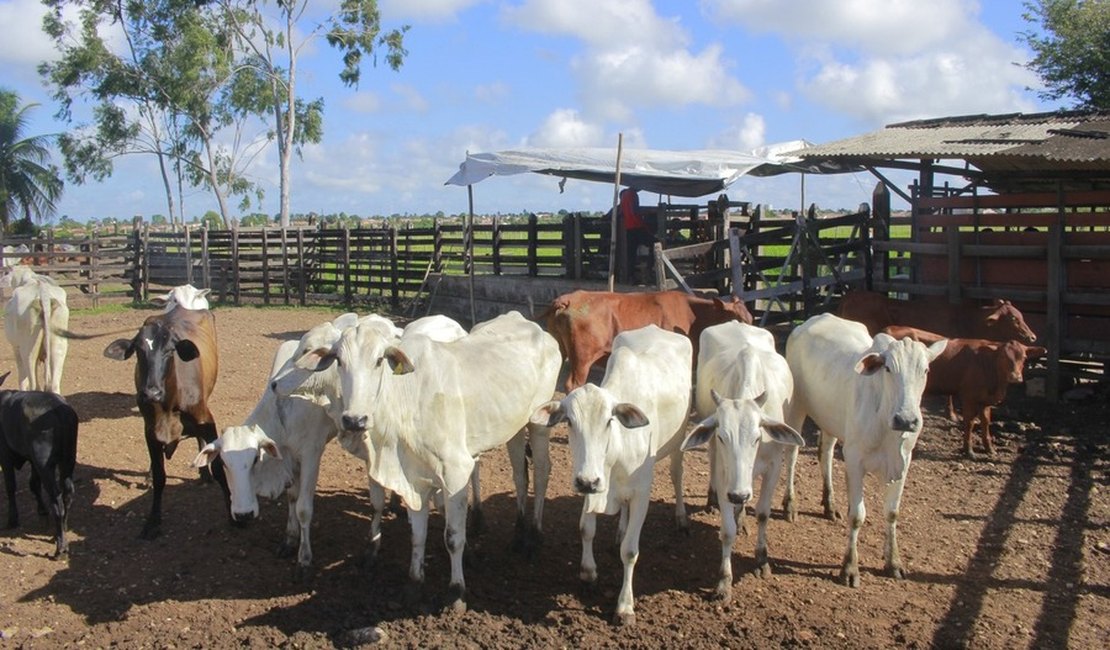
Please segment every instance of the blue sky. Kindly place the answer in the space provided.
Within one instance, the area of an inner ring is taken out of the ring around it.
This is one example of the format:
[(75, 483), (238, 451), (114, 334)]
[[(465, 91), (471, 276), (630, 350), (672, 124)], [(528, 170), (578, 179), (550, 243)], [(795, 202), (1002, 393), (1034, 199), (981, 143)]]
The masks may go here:
[[(292, 211), (369, 215), (457, 213), (467, 209), (466, 189), (444, 185), (467, 153), (532, 146), (615, 146), (621, 132), (626, 146), (676, 150), (715, 148), (747, 151), (761, 145), (800, 138), (819, 143), (857, 135), (902, 120), (974, 113), (1032, 112), (1059, 109), (1036, 98), (1037, 78), (1021, 66), (1031, 57), (1017, 35), (1033, 27), (1021, 19), (1021, 0), (601, 0), (379, 0), (385, 26), (411, 25), (406, 41), (409, 55), (400, 71), (366, 66), (357, 90), (339, 83), (340, 57), (321, 40), (310, 42), (299, 62), (301, 95), (325, 100), (324, 140), (307, 148), (293, 170)], [(51, 56), (51, 46), (39, 30), (43, 9), (37, 0), (0, 0), (0, 84), (43, 106), (33, 112), (30, 133), (54, 133), (69, 127), (53, 119), (56, 108), (35, 72), (38, 62)], [(152, 157), (120, 159), (111, 180), (81, 186), (69, 182), (58, 213), (78, 219), (166, 214), (165, 199)], [(479, 213), (605, 209), (611, 201), (612, 188), (571, 180), (560, 194), (556, 178), (534, 175), (488, 179), (473, 188)], [(853, 207), (868, 199), (877, 179), (864, 173), (806, 179), (805, 201), (826, 208)], [(801, 201), (797, 176), (768, 179), (743, 178), (728, 190), (731, 198), (796, 209)], [(276, 148), (269, 146), (248, 170), (267, 192), (260, 212), (278, 211)], [(185, 197), (187, 217), (216, 208), (210, 194), (197, 189)], [(306, 28), (337, 3), (312, 1)]]

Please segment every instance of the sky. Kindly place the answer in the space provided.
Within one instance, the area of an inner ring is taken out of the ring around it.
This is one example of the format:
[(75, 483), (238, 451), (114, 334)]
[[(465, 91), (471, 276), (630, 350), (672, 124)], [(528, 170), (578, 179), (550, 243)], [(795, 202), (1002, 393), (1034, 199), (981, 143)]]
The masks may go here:
[[(914, 119), (982, 113), (1037, 112), (1062, 108), (1037, 99), (1038, 78), (1023, 66), (1032, 56), (1019, 35), (1036, 27), (1023, 20), (1021, 0), (430, 0), (378, 0), (384, 27), (410, 26), (404, 41), (408, 54), (400, 70), (364, 64), (358, 88), (340, 83), (341, 57), (320, 39), (308, 39), (298, 62), (301, 97), (325, 99), (324, 138), (305, 148), (293, 171), (291, 208), (294, 213), (381, 215), (459, 214), (467, 209), (467, 189), (443, 184), (469, 153), (529, 147), (607, 147), (615, 150), (620, 135), (625, 147), (677, 150), (718, 149), (749, 151), (762, 145), (797, 139), (823, 143), (870, 132), (888, 124)], [(55, 119), (57, 107), (36, 73), (37, 65), (55, 54), (40, 26), (44, 9), (38, 0), (0, 0), (0, 86), (19, 92), (22, 102), (42, 104), (31, 112), (27, 135), (64, 132), (89, 117), (89, 106), (77, 104), (72, 125)], [(118, 159), (111, 179), (81, 185), (68, 182), (57, 213), (79, 220), (167, 214), (166, 201), (153, 156)], [(605, 210), (612, 203), (612, 186), (571, 179), (560, 192), (558, 178), (526, 174), (488, 179), (472, 187), (477, 214)], [(877, 179), (866, 173), (805, 178), (791, 175), (766, 179), (743, 177), (728, 189), (730, 198), (778, 208), (853, 208), (869, 200)], [(250, 211), (278, 212), (277, 150), (272, 144), (255, 157), (247, 174), (265, 190), (264, 202)], [(186, 218), (217, 208), (210, 193), (197, 189), (185, 195)], [(311, 0), (302, 33), (337, 7), (336, 0)], [(892, 173), (893, 180), (907, 185), (913, 177)], [(641, 195), (641, 203), (653, 204), (658, 196)]]

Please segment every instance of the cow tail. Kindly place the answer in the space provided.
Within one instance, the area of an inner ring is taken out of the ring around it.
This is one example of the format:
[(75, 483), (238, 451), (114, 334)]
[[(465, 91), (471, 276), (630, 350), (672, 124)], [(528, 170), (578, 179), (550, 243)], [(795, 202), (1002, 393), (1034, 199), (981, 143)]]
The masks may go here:
[[(53, 357), (51, 329), (52, 306), (53, 298), (49, 294), (48, 288), (39, 282), (39, 301), (41, 306), (42, 324), (42, 353), (45, 359), (44, 368), (44, 381), (43, 388), (48, 390), (52, 383), (52, 371), (50, 361)], [(33, 375), (37, 375), (35, 368), (38, 360), (32, 360), (31, 371)]]

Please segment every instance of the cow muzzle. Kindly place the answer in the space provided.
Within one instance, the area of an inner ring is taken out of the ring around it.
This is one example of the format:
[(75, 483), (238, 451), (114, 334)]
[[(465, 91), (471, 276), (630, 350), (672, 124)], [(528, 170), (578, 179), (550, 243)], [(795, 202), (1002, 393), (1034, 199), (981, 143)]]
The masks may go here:
[(601, 491), (601, 479), (597, 478), (589, 479), (582, 476), (576, 476), (574, 479), (574, 487), (577, 492), (581, 494), (595, 494)]
[(893, 430), (903, 432), (911, 432), (917, 430), (921, 425), (920, 417), (916, 416), (907, 416), (899, 414), (894, 416), (891, 425)]
[(358, 415), (344, 414), (342, 417), (342, 424), (344, 429), (349, 432), (360, 433), (366, 431), (368, 423), (368, 417), (365, 415)]
[(258, 518), (257, 512), (252, 511), (246, 512), (233, 512), (231, 516), (232, 522), (238, 526), (244, 526), (250, 522)]
[(732, 505), (743, 506), (751, 499), (752, 495), (751, 491), (745, 492), (733, 492), (731, 491), (727, 493), (727, 499)]

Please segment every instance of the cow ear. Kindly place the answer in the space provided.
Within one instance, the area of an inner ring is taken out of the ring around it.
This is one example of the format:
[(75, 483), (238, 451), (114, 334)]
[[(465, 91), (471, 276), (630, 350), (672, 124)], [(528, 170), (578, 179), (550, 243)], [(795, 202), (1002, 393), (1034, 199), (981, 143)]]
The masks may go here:
[(111, 343), (105, 348), (104, 353), (105, 357), (121, 361), (130, 358), (134, 352), (133, 340), (125, 339), (117, 339)]
[(566, 420), (566, 414), (561, 401), (556, 400), (552, 400), (538, 407), (530, 417), (530, 423), (540, 426), (548, 427), (552, 427)]
[(195, 295), (199, 298), (205, 298), (211, 292), (211, 288), (198, 289)]
[(927, 346), (926, 352), (930, 363), (942, 354), (946, 348), (948, 343), (948, 339), (941, 339)]
[(336, 360), (336, 356), (332, 352), (330, 347), (319, 347), (307, 352), (297, 359), (294, 365), (298, 368), (315, 372), (324, 370), (331, 366)]
[(220, 442), (218, 439), (204, 446), (199, 452), (193, 461), (192, 465), (196, 468), (203, 468), (207, 466), (216, 459), (220, 452)]
[(854, 368), (855, 372), (862, 375), (871, 375), (878, 371), (884, 367), (884, 362), (882, 356), (877, 353), (870, 353), (863, 356), (857, 363)]
[(401, 375), (408, 374), (414, 371), (414, 365), (406, 354), (400, 349), (395, 346), (388, 346), (383, 354), (394, 375)]
[(263, 437), (259, 444), (260, 456), (264, 457), (267, 453), (278, 460), (282, 460), (282, 456), (276, 442), (268, 437)]
[(696, 448), (704, 446), (708, 443), (718, 426), (717, 417), (711, 416), (701, 422), (686, 436), (681, 445), (680, 450), (684, 452)]
[(757, 406), (761, 409), (764, 407), (768, 400), (768, 395), (766, 391), (763, 391), (760, 395), (755, 398), (755, 402)]
[(613, 409), (613, 414), (624, 427), (629, 428), (637, 428), (647, 426), (650, 422), (646, 415), (639, 408), (632, 404), (628, 403), (619, 403)]
[(769, 418), (764, 417), (761, 421), (762, 437), (762, 442), (777, 442), (783, 444), (804, 447), (805, 443), (804, 438), (794, 429), (785, 423)]
[(150, 303), (156, 307), (163, 308), (168, 304), (168, 293), (167, 296), (157, 296), (150, 298)]
[(197, 359), (200, 355), (199, 349), (197, 347), (191, 340), (186, 339), (182, 339), (175, 344), (175, 350), (178, 356), (182, 361), (189, 362)]

